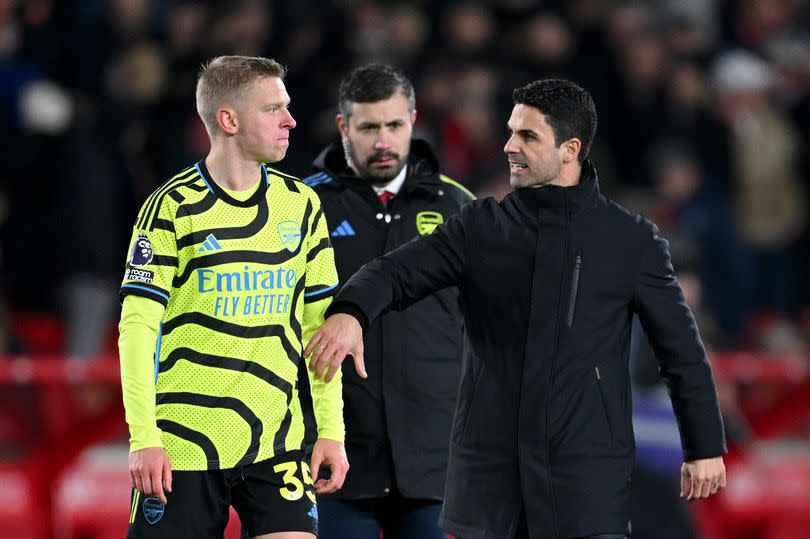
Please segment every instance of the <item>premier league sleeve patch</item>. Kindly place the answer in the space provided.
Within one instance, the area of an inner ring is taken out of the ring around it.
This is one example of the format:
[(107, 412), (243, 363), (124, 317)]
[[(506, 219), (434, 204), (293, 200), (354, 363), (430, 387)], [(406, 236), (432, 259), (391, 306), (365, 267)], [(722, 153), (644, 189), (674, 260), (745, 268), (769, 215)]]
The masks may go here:
[(128, 263), (131, 266), (147, 266), (153, 259), (153, 248), (146, 234), (139, 234), (134, 242), (132, 246)]

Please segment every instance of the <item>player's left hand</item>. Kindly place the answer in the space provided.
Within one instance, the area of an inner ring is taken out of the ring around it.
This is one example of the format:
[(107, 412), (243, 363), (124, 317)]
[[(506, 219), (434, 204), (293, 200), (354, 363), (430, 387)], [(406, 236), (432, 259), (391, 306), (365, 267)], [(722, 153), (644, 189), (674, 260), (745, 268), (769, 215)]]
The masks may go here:
[(722, 457), (710, 458), (684, 462), (681, 469), (681, 489), (680, 496), (690, 502), (695, 500), (708, 498), (726, 486), (726, 472)]
[[(337, 441), (323, 438), (319, 438), (316, 442), (314, 446), (311, 462), (311, 473), (315, 488), (317, 494), (327, 494), (332, 493), (342, 488), (349, 466), (344, 444)], [(330, 467), (332, 476), (328, 479), (318, 479), (319, 470), (322, 464)]]

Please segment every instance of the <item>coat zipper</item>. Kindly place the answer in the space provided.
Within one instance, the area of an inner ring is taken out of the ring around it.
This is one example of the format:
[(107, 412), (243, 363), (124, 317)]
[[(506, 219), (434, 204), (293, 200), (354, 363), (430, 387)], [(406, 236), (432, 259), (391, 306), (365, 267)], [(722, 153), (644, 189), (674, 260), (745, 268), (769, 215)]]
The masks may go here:
[(607, 404), (607, 400), (603, 386), (601, 380), (601, 375), (600, 371), (599, 366), (595, 366), (594, 369), (595, 374), (600, 398), (605, 416), (612, 445), (613, 445), (615, 437), (614, 434), (614, 430), (610, 415), (608, 411)]
[(582, 265), (583, 254), (581, 248), (576, 251), (575, 265), (573, 272), (569, 303), (568, 317), (567, 322), (568, 327), (572, 327), (574, 319), (576, 301), (579, 285), (580, 273)]

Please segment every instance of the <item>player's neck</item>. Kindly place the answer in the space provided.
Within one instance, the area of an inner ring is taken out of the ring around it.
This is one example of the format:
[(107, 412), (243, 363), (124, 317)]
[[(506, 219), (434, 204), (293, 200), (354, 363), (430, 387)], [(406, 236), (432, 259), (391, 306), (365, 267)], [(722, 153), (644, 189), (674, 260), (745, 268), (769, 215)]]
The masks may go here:
[(261, 163), (247, 160), (231, 155), (226, 150), (213, 146), (205, 161), (212, 180), (222, 187), (232, 191), (243, 191), (253, 188), (261, 178)]

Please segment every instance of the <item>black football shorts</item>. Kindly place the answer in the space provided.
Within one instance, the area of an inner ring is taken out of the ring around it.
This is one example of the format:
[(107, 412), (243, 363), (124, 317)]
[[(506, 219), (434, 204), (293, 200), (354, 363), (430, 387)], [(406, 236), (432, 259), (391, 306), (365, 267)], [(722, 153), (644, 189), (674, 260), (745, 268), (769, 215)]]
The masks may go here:
[(201, 471), (172, 471), (172, 492), (167, 494), (168, 503), (164, 506), (155, 497), (143, 495), (133, 488), (127, 539), (172, 539), (190, 537), (205, 539), (221, 539), (228, 520), (230, 505), (234, 507), (245, 529), (251, 536), (290, 531), (308, 532), (317, 536), (318, 517), (314, 489), (308, 463), (304, 461), (302, 453), (294, 450), (254, 464), (225, 470)]

